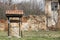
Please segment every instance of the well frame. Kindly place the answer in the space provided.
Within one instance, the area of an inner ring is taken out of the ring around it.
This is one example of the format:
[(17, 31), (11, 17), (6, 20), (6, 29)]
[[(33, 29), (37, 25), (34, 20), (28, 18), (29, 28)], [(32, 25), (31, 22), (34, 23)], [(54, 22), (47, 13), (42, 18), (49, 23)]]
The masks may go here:
[[(14, 22), (19, 23), (19, 36), (22, 37), (22, 32), (20, 28), (21, 28), (22, 21), (23, 11), (24, 10), (6, 10), (6, 16), (8, 19), (8, 36), (10, 36), (10, 23), (13, 23), (11, 22), (15, 23)], [(13, 17), (18, 17), (20, 19), (18, 20), (10, 20), (11, 16), (12, 17), (15, 18)]]

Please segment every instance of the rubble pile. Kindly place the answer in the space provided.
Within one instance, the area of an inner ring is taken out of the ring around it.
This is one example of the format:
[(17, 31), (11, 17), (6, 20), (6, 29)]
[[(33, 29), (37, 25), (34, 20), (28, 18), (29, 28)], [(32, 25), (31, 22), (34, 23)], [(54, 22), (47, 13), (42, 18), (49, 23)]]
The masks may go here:
[(5, 29), (5, 24), (4, 23), (0, 23), (0, 31), (4, 31)]
[(47, 29), (46, 26), (46, 17), (44, 15), (36, 16), (38, 15), (34, 15), (32, 16), (31, 14), (28, 18), (27, 22), (23, 22), (21, 27), (23, 31), (24, 30), (28, 30), (26, 31), (30, 30), (34, 30), (36, 31), (41, 30), (46, 30)]
[(5, 31), (6, 24), (6, 20), (0, 19), (0, 31)]

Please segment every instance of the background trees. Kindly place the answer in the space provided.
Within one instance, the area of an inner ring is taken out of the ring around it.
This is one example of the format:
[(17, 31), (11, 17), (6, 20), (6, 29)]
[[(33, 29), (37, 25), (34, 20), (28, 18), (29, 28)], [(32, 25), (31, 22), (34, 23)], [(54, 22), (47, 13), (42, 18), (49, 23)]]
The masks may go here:
[[(17, 4), (17, 8), (20, 10), (23, 10), (24, 12), (25, 17), (26, 16), (31, 15), (39, 15), (44, 14), (43, 11), (44, 13), (44, 9), (42, 12), (42, 6), (44, 4), (40, 2), (42, 1), (38, 2), (37, 0), (32, 0), (26, 1), (26, 0), (19, 3), (15, 3), (16, 6)], [(5, 12), (8, 8), (8, 11), (10, 7), (11, 10), (14, 9), (14, 2), (13, 4), (12, 0), (5, 0), (7, 1), (3, 0), (2, 1), (2, 5), (0, 2), (0, 14), (1, 18), (5, 18)], [(0, 0), (0, 1), (1, 1), (2, 0)], [(17, 0), (17, 1), (18, 1), (19, 0)], [(1, 6), (2, 6), (2, 7), (1, 8)], [(44, 8), (44, 7), (43, 6), (43, 8)]]

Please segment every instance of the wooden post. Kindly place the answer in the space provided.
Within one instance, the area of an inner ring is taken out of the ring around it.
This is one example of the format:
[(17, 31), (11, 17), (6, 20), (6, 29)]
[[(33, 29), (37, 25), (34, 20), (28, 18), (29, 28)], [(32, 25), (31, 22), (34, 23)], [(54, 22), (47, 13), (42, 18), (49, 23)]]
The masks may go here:
[[(20, 30), (21, 32), (21, 37), (23, 37), (22, 30)], [(22, 18), (20, 18), (21, 24), (22, 26)], [(20, 28), (21, 28), (21, 27), (20, 26)]]
[(20, 16), (19, 18), (19, 37), (20, 35)]
[(23, 37), (21, 28), (22, 22), (22, 18), (19, 17), (19, 36)]
[(10, 24), (9, 26), (10, 22), (9, 24), (10, 21), (8, 16), (8, 36), (10, 36), (9, 33)]

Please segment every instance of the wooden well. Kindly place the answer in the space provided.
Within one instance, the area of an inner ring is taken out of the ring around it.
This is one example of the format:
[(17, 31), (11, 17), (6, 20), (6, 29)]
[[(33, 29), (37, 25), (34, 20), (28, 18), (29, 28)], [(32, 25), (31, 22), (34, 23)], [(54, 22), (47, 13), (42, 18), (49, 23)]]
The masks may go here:
[(22, 22), (21, 19), (23, 15), (23, 10), (6, 10), (6, 15), (8, 19), (8, 36), (12, 36), (21, 37), (22, 33), (21, 35), (21, 29), (20, 31), (21, 26), (20, 26)]

